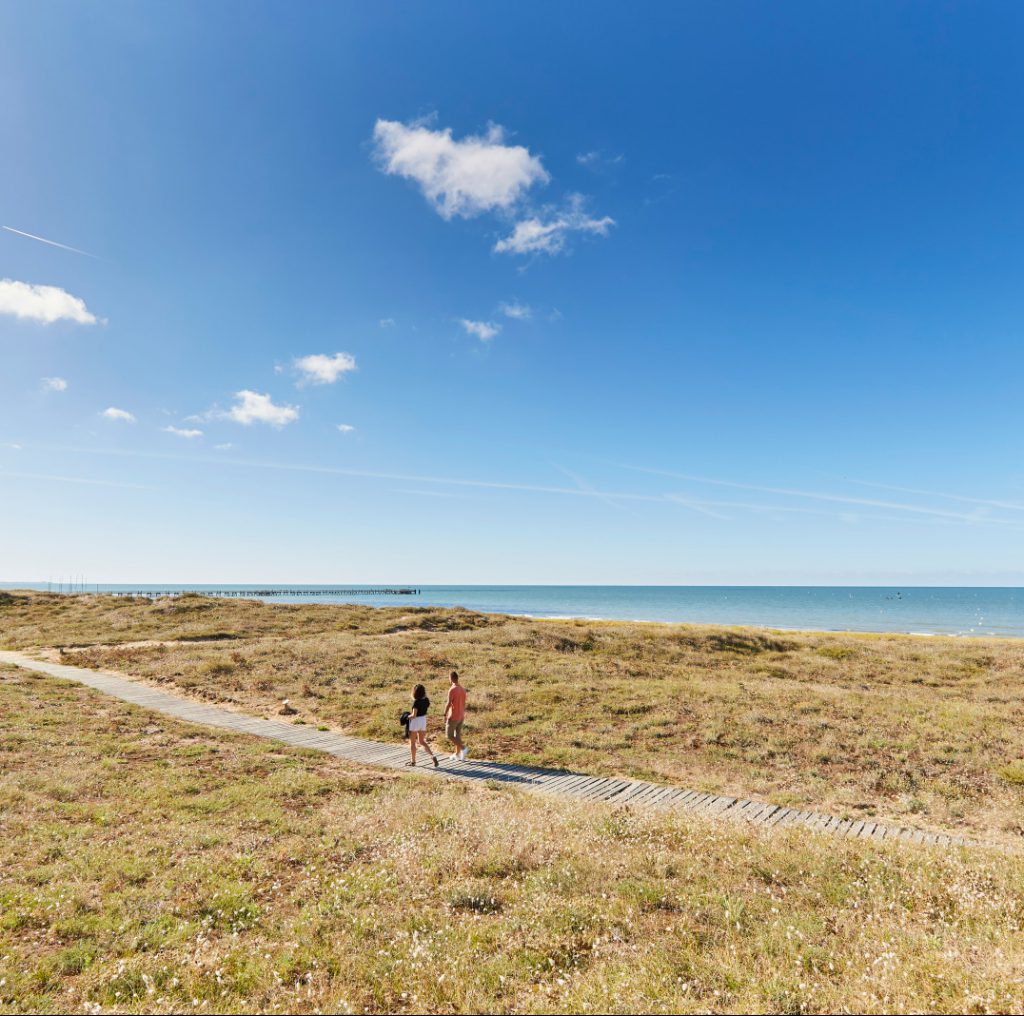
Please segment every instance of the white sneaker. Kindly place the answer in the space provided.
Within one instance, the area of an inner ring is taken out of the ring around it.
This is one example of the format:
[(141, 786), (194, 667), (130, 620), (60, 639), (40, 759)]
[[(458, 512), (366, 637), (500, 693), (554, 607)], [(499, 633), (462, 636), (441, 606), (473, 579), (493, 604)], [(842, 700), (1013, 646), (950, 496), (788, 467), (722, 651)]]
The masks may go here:
[(468, 758), (468, 749), (464, 748), (459, 755), (459, 760), (466, 761)]
[(450, 761), (458, 761), (460, 758), (460, 753), (454, 751), (450, 756)]

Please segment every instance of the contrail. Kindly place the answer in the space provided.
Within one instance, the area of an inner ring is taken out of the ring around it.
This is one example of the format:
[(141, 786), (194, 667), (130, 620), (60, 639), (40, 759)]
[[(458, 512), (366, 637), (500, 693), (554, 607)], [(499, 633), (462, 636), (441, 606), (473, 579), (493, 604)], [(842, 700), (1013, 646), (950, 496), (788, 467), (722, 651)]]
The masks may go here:
[(3, 224), (1, 228), (9, 232), (44, 243), (45, 244), (76, 253), (92, 258), (98, 258), (98, 256), (71, 246), (54, 241), (26, 232), (25, 232)]
[(582, 494), (598, 497), (610, 506), (618, 510), (627, 510), (621, 502), (613, 500), (612, 495), (606, 495), (598, 491), (587, 481), (582, 477), (561, 466), (556, 463), (550, 463), (557, 469), (572, 480), (579, 488)]
[(624, 463), (615, 463), (618, 467), (638, 472), (669, 477), (698, 483), (822, 501), (895, 510), (934, 517), (983, 524), (992, 524), (1022, 528), (1017, 521), (990, 517), (976, 513), (971, 514), (884, 500), (872, 499), (828, 493), (739, 482), (687, 474), (666, 470), (629, 465)]
[(899, 486), (850, 478), (846, 478), (850, 482), (863, 486), (914, 494), (938, 497), (963, 502), (1003, 508), (1016, 511), (1024, 511), (1024, 504), (993, 499), (988, 499), (915, 488)]
[[(551, 486), (535, 484), (365, 470), (299, 463), (163, 453), (136, 450), (92, 448), (66, 445), (32, 444), (32, 448), (86, 454), (222, 465), (382, 480), (414, 484), (446, 485), (459, 488), (511, 491), (660, 504), (673, 503), (696, 510), (721, 508), (725, 510), (741, 508), (759, 512), (783, 512), (836, 517), (830, 513), (808, 507), (784, 506), (735, 501), (693, 499), (674, 493), (643, 493)], [(619, 463), (619, 467), (633, 471), (686, 479), (707, 483), (868, 507), (886, 508), (911, 513), (911, 518), (907, 516), (860, 513), (860, 518), (878, 521), (910, 522), (914, 514), (924, 514), (928, 522), (936, 524), (960, 522), (1024, 531), (1024, 523), (1012, 519), (937, 510), (872, 499), (862, 499), (734, 482), (627, 465)], [(722, 521), (734, 521), (730, 516)]]

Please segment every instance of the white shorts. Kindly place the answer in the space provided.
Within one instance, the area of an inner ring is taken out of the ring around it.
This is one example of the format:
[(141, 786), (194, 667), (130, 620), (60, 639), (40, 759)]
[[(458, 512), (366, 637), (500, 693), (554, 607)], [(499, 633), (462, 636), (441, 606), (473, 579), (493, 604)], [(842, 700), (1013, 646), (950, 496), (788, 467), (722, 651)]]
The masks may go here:
[(425, 732), (426, 728), (427, 716), (418, 716), (410, 719), (408, 727), (410, 733), (421, 732)]

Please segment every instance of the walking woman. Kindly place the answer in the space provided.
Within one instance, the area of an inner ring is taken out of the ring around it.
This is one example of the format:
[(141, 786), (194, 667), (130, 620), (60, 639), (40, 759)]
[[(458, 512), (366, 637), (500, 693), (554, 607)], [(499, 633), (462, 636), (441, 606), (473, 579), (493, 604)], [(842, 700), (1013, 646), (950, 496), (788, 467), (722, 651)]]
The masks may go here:
[(426, 738), (427, 713), (430, 705), (430, 701), (422, 684), (418, 684), (413, 688), (412, 703), (408, 726), (411, 761), (406, 765), (415, 766), (418, 745), (423, 747), (430, 756), (436, 768), (439, 764), (438, 759), (427, 743)]

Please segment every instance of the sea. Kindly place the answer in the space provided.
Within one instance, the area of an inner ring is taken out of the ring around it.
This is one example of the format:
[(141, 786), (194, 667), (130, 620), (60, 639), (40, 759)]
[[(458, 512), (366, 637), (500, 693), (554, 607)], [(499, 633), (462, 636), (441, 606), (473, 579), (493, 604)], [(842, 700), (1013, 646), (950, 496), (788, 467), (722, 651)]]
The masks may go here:
[[(148, 594), (192, 591), (210, 594), (250, 595), (276, 602), (346, 602), (380, 606), (419, 606), (462, 607), (476, 611), (545, 618), (573, 618), (734, 625), (800, 630), (908, 633), (931, 635), (1024, 637), (1024, 587), (721, 586), (493, 585), (431, 585), (373, 586), (357, 583), (322, 586), (277, 584), (223, 585), (109, 585), (6, 582), (1, 587)], [(415, 589), (412, 594), (376, 593), (369, 589)]]

